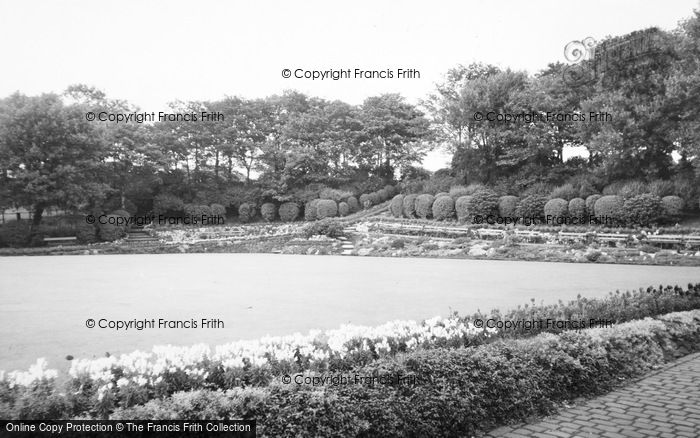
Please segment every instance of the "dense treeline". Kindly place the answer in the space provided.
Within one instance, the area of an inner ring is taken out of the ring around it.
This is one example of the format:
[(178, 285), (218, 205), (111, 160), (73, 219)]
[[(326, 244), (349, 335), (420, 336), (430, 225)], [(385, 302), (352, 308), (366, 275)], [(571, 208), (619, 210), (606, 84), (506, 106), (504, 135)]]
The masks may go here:
[[(502, 195), (518, 195), (537, 186), (548, 192), (554, 185), (571, 184), (579, 191), (590, 186), (592, 194), (615, 182), (671, 180), (675, 186), (696, 190), (700, 133), (700, 119), (695, 112), (700, 104), (700, 16), (698, 12), (672, 33), (654, 29), (606, 40), (598, 47), (617, 47), (643, 37), (652, 50), (631, 60), (607, 55), (604, 73), (589, 61), (595, 79), (574, 84), (566, 80), (566, 64), (552, 64), (536, 75), (479, 64), (452, 68), (434, 93), (416, 107), (395, 93), (368, 98), (360, 106), (320, 99), (292, 91), (259, 99), (228, 97), (213, 102), (174, 102), (169, 112), (183, 114), (222, 113), (218, 121), (157, 121), (152, 123), (87, 121), (86, 113), (133, 114), (141, 111), (127, 102), (111, 99), (98, 90), (82, 85), (72, 86), (61, 95), (26, 96), (18, 93), (0, 100), (0, 208), (24, 206), (32, 211), (34, 226), (40, 223), (44, 209), (54, 206), (75, 212), (127, 210), (131, 213), (153, 211), (154, 202), (223, 206), (234, 215), (242, 203), (257, 205), (294, 201), (300, 205), (317, 197), (325, 187), (358, 194), (374, 192), (401, 178), (405, 192), (447, 192), (452, 185), (480, 183), (491, 186)], [(454, 153), (451, 167), (432, 174), (417, 166), (428, 150), (445, 146)], [(537, 116), (537, 121), (511, 123), (476, 120), (475, 113)], [(587, 154), (564, 161), (564, 147), (581, 146)], [(589, 120), (591, 113), (608, 113), (612, 118), (602, 123)], [(546, 114), (583, 114), (588, 121), (559, 117)], [(697, 201), (697, 192), (687, 196)]]

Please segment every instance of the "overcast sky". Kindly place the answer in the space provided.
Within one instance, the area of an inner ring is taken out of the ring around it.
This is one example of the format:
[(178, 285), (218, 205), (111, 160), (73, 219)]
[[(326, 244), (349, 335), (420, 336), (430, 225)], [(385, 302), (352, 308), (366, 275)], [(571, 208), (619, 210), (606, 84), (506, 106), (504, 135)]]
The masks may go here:
[[(49, 91), (62, 92), (69, 84), (84, 83), (106, 91), (109, 97), (125, 99), (148, 111), (166, 110), (166, 103), (175, 100), (208, 100), (230, 95), (259, 98), (292, 88), (315, 96), (360, 104), (367, 96), (397, 91), (413, 102), (428, 95), (450, 66), (479, 61), (534, 73), (554, 61), (565, 61), (562, 50), (567, 42), (590, 36), (597, 39), (654, 26), (670, 30), (699, 7), (698, 0), (552, 1), (375, 1), (331, 2), (327, 1), (121, 1), (117, 2), (34, 0), (22, 1), (0, 0), (0, 98), (16, 91), (31, 95)], [(421, 79), (351, 79), (316, 81), (281, 77), (283, 69), (351, 69), (376, 70), (412, 68), (419, 70)]]

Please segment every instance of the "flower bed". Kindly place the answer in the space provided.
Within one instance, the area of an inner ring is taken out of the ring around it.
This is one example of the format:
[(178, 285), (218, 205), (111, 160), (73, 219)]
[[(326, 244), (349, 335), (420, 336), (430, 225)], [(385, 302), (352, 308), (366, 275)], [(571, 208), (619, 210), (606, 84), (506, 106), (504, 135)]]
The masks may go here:
[(276, 382), (265, 388), (239, 388), (227, 391), (203, 390), (179, 393), (174, 396), (115, 411), (112, 419), (158, 419), (177, 418), (206, 419), (229, 418), (256, 418), (259, 436), (389, 437), (420, 436), (463, 437), (505, 424), (522, 421), (532, 416), (552, 413), (561, 403), (583, 396), (603, 394), (626, 380), (640, 376), (677, 356), (679, 351), (691, 352), (700, 350), (700, 311), (696, 310), (629, 322), (610, 328), (568, 332), (560, 335), (543, 334), (533, 338), (500, 342), (469, 348), (422, 350), (383, 359), (353, 370), (356, 375), (367, 376), (397, 374), (412, 379), (413, 384), (380, 383), (315, 386)]
[[(700, 308), (700, 284), (683, 289), (678, 287), (652, 288), (622, 294), (618, 292), (603, 299), (583, 299), (547, 306), (527, 306), (506, 313), (476, 314), (466, 317), (435, 318), (418, 323), (414, 321), (395, 321), (376, 327), (344, 326), (337, 330), (319, 331), (282, 337), (268, 337), (253, 341), (238, 341), (212, 349), (205, 345), (186, 347), (155, 347), (152, 352), (141, 352), (90, 360), (73, 360), (66, 392), (62, 393), (55, 383), (57, 372), (46, 369), (46, 363), (41, 359), (29, 371), (0, 374), (0, 417), (4, 413), (11, 418), (43, 417), (49, 411), (60, 417), (80, 415), (105, 416), (117, 408), (124, 408), (169, 396), (177, 391), (215, 390), (246, 386), (266, 387), (282, 375), (296, 373), (316, 373), (348, 371), (399, 355), (422, 350), (462, 348), (484, 344), (499, 338), (516, 338), (531, 337), (541, 332), (557, 333), (564, 331), (556, 326), (542, 329), (518, 330), (479, 326), (477, 319), (523, 320), (542, 319), (605, 319), (616, 323), (675, 311)], [(37, 399), (48, 401), (37, 404)]]

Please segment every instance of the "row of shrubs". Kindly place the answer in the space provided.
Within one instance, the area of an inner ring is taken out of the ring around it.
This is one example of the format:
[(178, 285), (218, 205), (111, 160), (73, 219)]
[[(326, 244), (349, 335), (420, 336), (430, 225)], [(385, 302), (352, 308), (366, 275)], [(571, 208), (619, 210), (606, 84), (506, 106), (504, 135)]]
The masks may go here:
[(683, 200), (676, 196), (666, 196), (662, 198), (649, 194), (642, 194), (625, 199), (617, 195), (591, 195), (585, 199), (581, 198), (573, 198), (568, 201), (562, 198), (549, 199), (542, 195), (530, 195), (521, 199), (514, 196), (499, 196), (490, 189), (480, 187), (472, 191), (465, 189), (450, 193), (424, 194), (395, 195), (391, 202), (390, 209), (394, 217), (446, 220), (455, 219), (464, 222), (472, 221), (476, 217), (499, 216), (505, 218), (542, 218), (542, 222), (554, 225), (568, 223), (567, 218), (577, 218), (576, 223), (589, 223), (592, 216), (616, 225), (647, 226), (660, 223), (674, 223), (680, 219), (683, 208)]
[(259, 214), (262, 219), (268, 222), (272, 222), (278, 219), (284, 222), (292, 222), (301, 218), (306, 221), (313, 221), (336, 217), (342, 217), (379, 204), (388, 200), (395, 194), (396, 190), (395, 186), (389, 185), (375, 192), (360, 195), (359, 199), (350, 192), (333, 189), (326, 189), (321, 191), (318, 198), (306, 202), (303, 206), (294, 201), (283, 202), (279, 204), (271, 202), (263, 203), (258, 210), (257, 205), (250, 203), (242, 203), (238, 209), (239, 219), (243, 222), (250, 222), (256, 219)]
[(403, 376), (406, 380), (400, 384), (394, 379), (388, 383), (333, 385), (317, 387), (276, 382), (265, 388), (238, 388), (226, 391), (204, 390), (177, 393), (170, 397), (118, 410), (111, 415), (111, 419), (159, 419), (182, 418), (213, 420), (224, 418), (257, 419), (257, 436), (392, 437), (429, 436), (457, 437), (468, 436), (503, 425), (554, 412), (562, 403), (584, 396), (600, 395), (616, 387), (625, 380), (636, 378), (683, 354), (700, 350), (700, 310), (663, 315), (659, 318), (634, 321), (610, 328), (541, 335), (533, 338), (500, 342), (469, 348), (420, 350), (392, 358), (386, 358), (343, 374), (349, 376)]

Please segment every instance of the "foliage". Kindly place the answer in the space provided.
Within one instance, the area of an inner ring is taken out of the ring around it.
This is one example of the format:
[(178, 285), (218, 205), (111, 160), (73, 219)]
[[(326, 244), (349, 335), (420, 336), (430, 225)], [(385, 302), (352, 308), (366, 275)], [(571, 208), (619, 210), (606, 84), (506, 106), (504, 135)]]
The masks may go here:
[(602, 198), (602, 195), (596, 194), (587, 197), (585, 201), (586, 205), (586, 211), (587, 211), (589, 215), (599, 215), (595, 211), (595, 204), (598, 200), (598, 199)]
[(556, 199), (551, 199), (545, 204), (544, 209), (544, 214), (547, 220), (547, 223), (554, 224), (554, 225), (563, 223), (561, 221), (568, 216), (568, 202), (564, 199), (558, 198), (554, 198)]
[(455, 215), (455, 203), (452, 197), (446, 194), (442, 196), (436, 197), (432, 205), (432, 214), (433, 218), (437, 220), (441, 220), (452, 219)]
[(298, 218), (300, 213), (300, 209), (299, 205), (295, 202), (286, 202), (281, 204), (278, 211), (280, 219), (284, 222), (292, 222)]
[(336, 219), (330, 218), (325, 218), (304, 226), (304, 234), (307, 238), (318, 235), (322, 235), (333, 238), (341, 237), (344, 233), (343, 223)]
[(0, 225), (0, 247), (19, 247), (28, 245), (31, 231), (31, 225), (29, 221), (25, 220), (14, 220)]
[(120, 239), (127, 235), (127, 230), (126, 225), (121, 225), (124, 220), (124, 216), (111, 214), (106, 216), (100, 221), (98, 221), (98, 230), (99, 238), (104, 241), (112, 241)]
[(515, 196), (509, 195), (499, 197), (498, 206), (498, 213), (500, 217), (509, 217), (511, 218), (516, 217), (516, 213), (519, 200), (519, 198)]
[(318, 199), (313, 199), (305, 204), (304, 211), (304, 221), (313, 221), (318, 219), (317, 212), (317, 206), (320, 200)]
[(550, 199), (556, 199), (558, 198), (566, 200), (567, 202), (574, 198), (575, 198), (579, 195), (579, 191), (574, 188), (571, 184), (565, 184), (554, 189), (550, 194)]
[(490, 215), (494, 215), (498, 213), (498, 195), (493, 191), (489, 189), (482, 189), (474, 192), (469, 201), (468, 209), (471, 215), (479, 215), (483, 217)]
[(403, 205), (404, 195), (398, 194), (393, 197), (391, 202), (390, 207), (391, 212), (394, 217), (398, 218), (402, 217), (403, 209)]
[(158, 194), (154, 199), (153, 205), (153, 209), (155, 214), (169, 215), (178, 215), (184, 213), (185, 209), (185, 205), (183, 201), (179, 197), (169, 194)]
[(418, 217), (423, 219), (427, 219), (432, 217), (432, 206), (435, 199), (433, 195), (427, 194), (421, 194), (416, 198), (415, 203), (415, 212)]
[(206, 205), (196, 204), (185, 204), (185, 214), (191, 217), (196, 217), (198, 221), (202, 216), (211, 216), (212, 212), (210, 207)]
[(347, 203), (345, 202), (340, 202), (338, 205), (338, 215), (342, 217), (344, 217), (350, 214), (350, 209)]
[(641, 181), (631, 181), (624, 184), (619, 190), (617, 194), (626, 200), (627, 199), (642, 195), (648, 193), (649, 190), (647, 184)]
[(683, 208), (683, 199), (677, 196), (666, 196), (661, 199), (661, 204), (663, 219), (669, 222), (673, 223), (678, 221), (681, 215)]
[(264, 203), (260, 209), (260, 213), (263, 219), (268, 222), (272, 222), (276, 219), (277, 213), (277, 206), (273, 203)]
[(516, 210), (518, 217), (540, 217), (543, 216), (545, 204), (549, 201), (544, 195), (533, 194), (521, 199)]
[(614, 220), (622, 220), (624, 216), (623, 211), (624, 202), (622, 196), (612, 195), (605, 195), (596, 201), (594, 205), (594, 211), (596, 216), (610, 218)]
[(661, 199), (657, 196), (649, 194), (641, 194), (625, 199), (622, 211), (624, 220), (628, 226), (648, 226), (657, 222), (662, 212), (661, 207)]
[(657, 180), (659, 179), (653, 181), (648, 184), (648, 192), (651, 194), (661, 198), (675, 194), (675, 187), (673, 182), (665, 180)]
[(584, 199), (580, 198), (574, 198), (569, 201), (568, 208), (568, 212), (569, 216), (573, 218), (578, 218), (581, 222), (587, 216), (586, 203)]
[(335, 201), (326, 199), (322, 199), (318, 201), (316, 206), (317, 214), (317, 218), (323, 220), (321, 219), (331, 218), (337, 216), (338, 212), (338, 207)]
[(244, 223), (250, 222), (254, 220), (257, 214), (255, 205), (247, 203), (243, 203), (238, 207), (239, 220)]
[(226, 217), (226, 209), (223, 205), (215, 203), (210, 206), (212, 216)]
[(471, 214), (470, 207), (472, 196), (463, 196), (458, 198), (455, 204), (455, 208), (457, 217), (460, 222), (464, 222), (466, 221), (473, 220), (473, 215)]
[(354, 213), (360, 210), (360, 204), (355, 196), (350, 196), (346, 201), (350, 210), (351, 213)]
[(418, 195), (414, 194), (409, 194), (404, 197), (403, 202), (403, 213), (404, 217), (408, 218), (412, 218), (416, 217), (416, 202)]
[(338, 203), (347, 200), (354, 193), (347, 191), (327, 188), (322, 190), (319, 194), (319, 199), (326, 199), (333, 200)]

